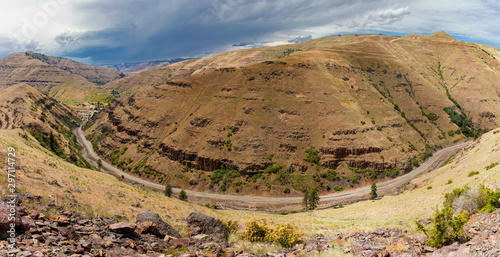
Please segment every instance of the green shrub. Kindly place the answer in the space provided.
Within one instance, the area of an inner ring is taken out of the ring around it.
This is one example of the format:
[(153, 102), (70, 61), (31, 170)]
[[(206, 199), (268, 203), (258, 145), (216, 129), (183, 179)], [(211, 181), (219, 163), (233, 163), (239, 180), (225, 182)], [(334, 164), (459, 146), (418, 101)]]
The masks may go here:
[(319, 151), (317, 150), (312, 149), (309, 149), (305, 150), (306, 154), (306, 158), (304, 158), (305, 161), (319, 165), (320, 165), (320, 160)]
[(454, 182), (452, 180), (448, 180), (446, 183), (446, 185), (452, 184)]
[(286, 194), (290, 194), (290, 188), (286, 187), (285, 188), (283, 192)]
[(479, 213), (490, 213), (500, 208), (500, 190), (498, 190), (494, 191), (490, 189), (483, 186), (482, 189), (484, 193), (486, 199), (485, 204), (479, 211)]
[(467, 238), (464, 234), (463, 226), (467, 222), (470, 215), (467, 211), (461, 213), (453, 216), (453, 210), (449, 207), (444, 207), (442, 210), (436, 209), (433, 220), (433, 226), (430, 230), (426, 230), (424, 226), (417, 222), (417, 227), (421, 230), (427, 235), (429, 239), (426, 244), (433, 247), (441, 247), (450, 244), (454, 242), (465, 242)]
[(277, 224), (272, 227), (267, 225), (267, 219), (251, 219), (245, 223), (246, 229), (242, 235), (243, 239), (253, 242), (261, 241), (262, 242), (269, 242), (276, 243), (284, 247), (290, 247), (296, 244), (303, 235), (303, 233), (297, 231), (296, 227), (290, 224)]
[(231, 139), (227, 139), (224, 143), (228, 151), (232, 151), (232, 143)]
[(329, 170), (325, 173), (320, 173), (320, 177), (326, 179), (330, 181), (336, 181), (341, 179), (335, 170)]
[(276, 173), (282, 169), (283, 167), (282, 165), (274, 164), (274, 165), (267, 167), (264, 171), (264, 172), (269, 173)]
[(185, 201), (189, 200), (188, 199), (186, 192), (183, 190), (182, 189), (179, 193), (179, 197), (178, 195), (179, 200)]
[(500, 163), (496, 162), (494, 163), (492, 163), (485, 168), (487, 170), (491, 169), (498, 165)]
[(418, 167), (419, 165), (419, 161), (415, 158), (411, 158), (411, 162), (413, 166)]
[[(463, 227), (471, 214), (477, 213), (488, 213), (500, 208), (500, 190), (494, 191), (482, 185), (480, 187), (472, 189), (467, 186), (456, 188), (451, 192), (445, 194), (445, 199), (441, 210), (437, 209), (433, 219), (433, 224), (431, 230), (427, 230), (423, 224), (417, 222), (417, 227), (425, 233), (429, 239), (425, 244), (435, 247), (439, 247), (456, 242), (462, 242), (466, 240), (464, 234)], [(453, 215), (455, 212), (460, 214)]]
[(472, 171), (468, 173), (468, 177), (471, 177), (479, 174), (479, 171)]
[(335, 191), (342, 191), (345, 189), (341, 186), (335, 185), (334, 188)]
[(379, 126), (376, 127), (377, 131), (382, 131), (382, 128)]

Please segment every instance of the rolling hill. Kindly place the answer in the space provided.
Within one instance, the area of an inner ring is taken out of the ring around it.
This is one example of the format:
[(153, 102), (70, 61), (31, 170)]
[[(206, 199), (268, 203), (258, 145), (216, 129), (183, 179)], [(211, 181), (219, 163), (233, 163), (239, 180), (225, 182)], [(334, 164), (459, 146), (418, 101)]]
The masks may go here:
[(191, 60), (144, 72), (109, 83), (106, 87), (137, 92), (131, 96), (116, 99), (87, 125), (87, 137), (92, 141), (97, 152), (116, 165), (139, 176), (163, 183), (174, 183), (178, 186), (203, 191), (266, 195), (301, 195), (306, 188), (317, 187), (322, 191), (362, 186), (403, 174), (442, 146), (479, 136), (483, 131), (498, 127), (500, 111), (499, 51), (485, 46), (457, 41), (442, 31), (429, 36), (409, 35), (401, 38), (381, 35), (354, 35), (332, 36), (285, 46), (234, 51), (198, 60)]
[(41, 92), (26, 84), (22, 83), (4, 88), (0, 88), (0, 123), (0, 129), (5, 130), (22, 129), (38, 140), (41, 145), (54, 155), (58, 156), (70, 162), (80, 166), (90, 168), (90, 166), (82, 157), (79, 153), (80, 147), (73, 136), (72, 131), (81, 121), (79, 115), (66, 106), (46, 94)]
[(0, 59), (0, 87), (6, 87), (22, 83), (27, 84), (41, 91), (48, 92), (50, 96), (54, 97), (58, 100), (67, 103), (71, 106), (75, 106), (79, 103), (95, 101), (110, 101), (111, 95), (111, 91), (106, 89), (101, 86), (113, 80), (124, 77), (124, 74), (112, 69), (87, 65), (66, 58), (54, 57), (32, 52), (26, 52), (24, 53), (15, 53)]

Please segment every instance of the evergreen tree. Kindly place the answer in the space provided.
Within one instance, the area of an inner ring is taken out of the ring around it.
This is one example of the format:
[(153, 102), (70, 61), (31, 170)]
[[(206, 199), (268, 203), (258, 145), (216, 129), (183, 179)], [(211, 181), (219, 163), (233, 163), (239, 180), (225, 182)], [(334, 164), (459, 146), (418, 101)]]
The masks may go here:
[(371, 191), (370, 195), (372, 200), (377, 198), (378, 197), (377, 192), (377, 187), (375, 182), (373, 182), (371, 187)]
[(171, 197), (172, 193), (172, 186), (169, 184), (168, 183), (165, 187), (165, 196), (170, 197)]
[(103, 169), (102, 168), (102, 160), (100, 159), (99, 158), (97, 162), (99, 170)]
[(309, 194), (308, 190), (305, 190), (304, 193), (304, 195), (302, 203), (303, 206), (305, 211), (309, 210)]
[(318, 193), (317, 188), (313, 188), (313, 189), (309, 195), (309, 209), (312, 210), (316, 209), (318, 205), (320, 198)]
[(182, 189), (179, 193), (179, 197), (178, 195), (179, 200), (186, 201), (187, 201), (188, 198), (186, 192), (183, 190)]

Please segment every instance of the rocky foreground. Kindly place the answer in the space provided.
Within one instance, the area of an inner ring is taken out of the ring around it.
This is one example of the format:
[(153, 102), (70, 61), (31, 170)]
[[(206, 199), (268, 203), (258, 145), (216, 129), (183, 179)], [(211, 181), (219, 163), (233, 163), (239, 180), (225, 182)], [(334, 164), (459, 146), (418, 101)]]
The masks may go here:
[[(250, 248), (241, 247), (240, 242), (228, 242), (228, 232), (220, 220), (197, 212), (191, 213), (185, 220), (187, 224), (187, 231), (183, 231), (184, 236), (162, 219), (156, 212), (142, 211), (138, 213), (135, 222), (118, 222), (117, 218), (96, 216), (90, 219), (81, 214), (56, 205), (50, 199), (40, 212), (22, 207), (22, 198), (28, 199), (31, 203), (41, 203), (41, 196), (23, 195), (13, 199), (4, 198), (0, 205), (0, 250), (0, 256), (21, 256), (25, 257), (60, 256), (195, 256), (309, 256), (335, 248), (340, 252), (362, 256), (500, 256), (500, 210), (490, 214), (477, 215), (466, 225), (466, 232), (471, 241), (461, 245), (453, 245), (438, 249), (425, 246), (423, 238), (410, 235), (406, 230), (396, 229), (378, 229), (372, 232), (355, 232), (331, 236), (317, 235), (313, 238), (291, 248), (282, 248), (280, 252), (255, 254)], [(15, 201), (16, 244), (10, 246), (8, 231), (11, 223), (9, 216), (12, 212), (10, 206)]]

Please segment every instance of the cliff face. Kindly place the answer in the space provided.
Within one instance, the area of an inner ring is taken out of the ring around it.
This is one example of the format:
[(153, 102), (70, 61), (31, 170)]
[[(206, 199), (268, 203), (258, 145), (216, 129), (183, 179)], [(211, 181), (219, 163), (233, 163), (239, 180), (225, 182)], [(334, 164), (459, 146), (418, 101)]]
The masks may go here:
[[(271, 185), (297, 187), (294, 179), (301, 175), (306, 180), (317, 181), (324, 190), (329, 182), (315, 177), (329, 169), (337, 169), (340, 175), (338, 184), (346, 186), (359, 174), (366, 184), (369, 171), (371, 179), (391, 169), (396, 170), (401, 174), (412, 169), (412, 158), (418, 162), (433, 150), (463, 138), (460, 133), (474, 135), (478, 127), (490, 129), (498, 125), (500, 96), (492, 93), (500, 89), (495, 80), (500, 63), (494, 58), (499, 52), (488, 52), (477, 45), (450, 40), (446, 37), (403, 37), (346, 35), (329, 37), (288, 46), (292, 54), (276, 60), (269, 60), (239, 67), (223, 67), (213, 71), (200, 72), (182, 80), (172, 80), (166, 75), (164, 82), (141, 90), (130, 97), (117, 99), (94, 119), (89, 125), (88, 135), (103, 156), (109, 156), (125, 169), (162, 181), (197, 181), (196, 188), (201, 189), (208, 185), (210, 172), (220, 168), (235, 169), (241, 174), (261, 174), (267, 167), (278, 166), (292, 175), (289, 180), (271, 175), (265, 177)], [(139, 74), (122, 80), (140, 81), (149, 85), (148, 78)], [(184, 170), (194, 169), (196, 174), (175, 173)], [(321, 167), (309, 163), (314, 161), (317, 153)], [(474, 122), (474, 126), (463, 125)]]

